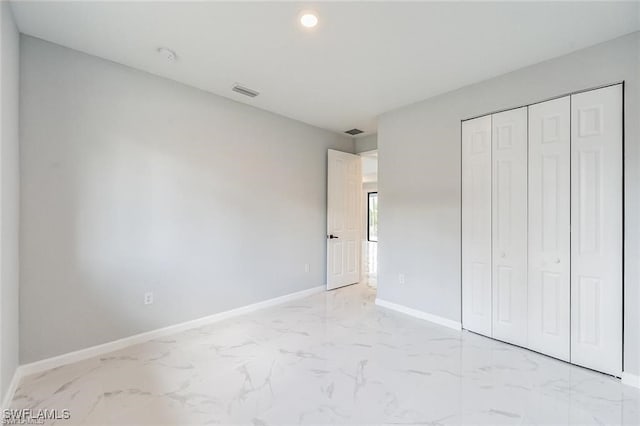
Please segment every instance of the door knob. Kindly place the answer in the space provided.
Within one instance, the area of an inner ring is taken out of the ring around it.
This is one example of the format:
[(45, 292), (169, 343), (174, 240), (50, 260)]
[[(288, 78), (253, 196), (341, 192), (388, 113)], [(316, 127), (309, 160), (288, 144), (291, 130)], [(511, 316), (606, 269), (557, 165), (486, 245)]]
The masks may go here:
[(503, 251), (501, 254), (502, 259), (503, 258), (506, 258), (506, 252)]
[(557, 258), (555, 261), (556, 264), (559, 264), (561, 262), (560, 258)]
[(328, 239), (336, 239), (340, 238), (337, 236), (333, 236), (335, 235), (331, 234), (328, 236)]

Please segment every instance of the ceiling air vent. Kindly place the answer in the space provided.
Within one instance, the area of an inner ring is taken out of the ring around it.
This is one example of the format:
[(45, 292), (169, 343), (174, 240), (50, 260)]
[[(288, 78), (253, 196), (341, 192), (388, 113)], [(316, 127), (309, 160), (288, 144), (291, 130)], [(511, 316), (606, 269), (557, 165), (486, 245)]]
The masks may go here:
[(359, 134), (363, 133), (363, 131), (359, 129), (355, 128), (344, 132), (346, 133), (354, 136)]
[(251, 97), (255, 97), (259, 95), (259, 92), (240, 85), (239, 84), (235, 84), (232, 88), (232, 90), (243, 95)]

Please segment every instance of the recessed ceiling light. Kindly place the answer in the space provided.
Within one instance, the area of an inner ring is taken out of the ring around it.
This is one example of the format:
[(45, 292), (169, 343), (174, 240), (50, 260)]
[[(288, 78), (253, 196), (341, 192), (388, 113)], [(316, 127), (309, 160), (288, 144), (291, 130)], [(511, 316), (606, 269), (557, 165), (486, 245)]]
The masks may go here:
[(307, 28), (311, 28), (315, 27), (318, 23), (318, 17), (316, 13), (314, 12), (303, 12), (303, 13), (300, 18), (300, 22), (303, 26)]

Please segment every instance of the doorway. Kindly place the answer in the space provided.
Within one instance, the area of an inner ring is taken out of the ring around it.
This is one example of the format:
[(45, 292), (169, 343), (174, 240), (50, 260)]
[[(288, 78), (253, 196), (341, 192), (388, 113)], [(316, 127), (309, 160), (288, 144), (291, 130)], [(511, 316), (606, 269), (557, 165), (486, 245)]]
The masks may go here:
[(376, 150), (353, 154), (328, 149), (327, 195), (327, 291), (358, 283), (365, 285), (373, 289), (377, 287), (378, 253), (378, 154)]
[(378, 182), (378, 150), (374, 150), (360, 153), (362, 164), (362, 172), (363, 220), (364, 226), (362, 238), (362, 272), (363, 270), (362, 279), (369, 287), (377, 288), (378, 260), (378, 211), (379, 205)]

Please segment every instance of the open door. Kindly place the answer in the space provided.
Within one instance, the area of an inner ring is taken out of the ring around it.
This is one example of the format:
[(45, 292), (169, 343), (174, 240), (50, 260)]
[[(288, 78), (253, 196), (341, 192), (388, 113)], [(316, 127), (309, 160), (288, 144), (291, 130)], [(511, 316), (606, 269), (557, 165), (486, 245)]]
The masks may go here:
[(329, 290), (356, 283), (360, 281), (361, 231), (361, 161), (360, 156), (328, 149), (327, 219), (327, 289)]

